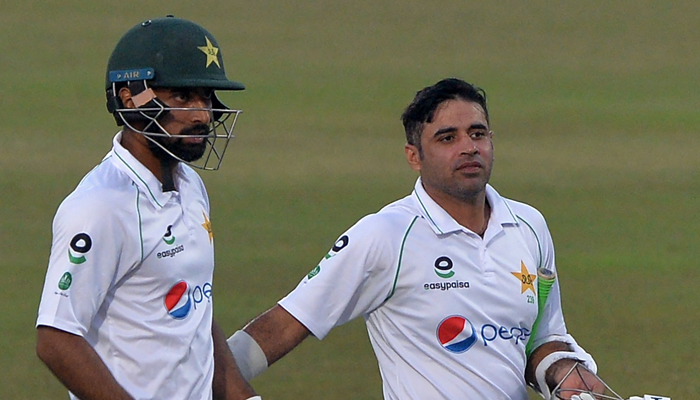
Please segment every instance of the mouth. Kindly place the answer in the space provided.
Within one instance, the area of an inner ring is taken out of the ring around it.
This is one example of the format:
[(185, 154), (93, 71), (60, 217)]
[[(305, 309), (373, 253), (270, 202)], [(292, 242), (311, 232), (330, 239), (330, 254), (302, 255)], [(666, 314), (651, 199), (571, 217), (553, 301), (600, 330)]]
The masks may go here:
[(483, 167), (481, 163), (477, 161), (468, 161), (459, 164), (456, 169), (458, 171), (468, 173), (476, 173), (480, 171)]
[(181, 139), (183, 143), (190, 144), (199, 144), (203, 142), (205, 138), (203, 137), (197, 137), (185, 136)]
[(192, 144), (199, 144), (203, 142), (206, 138), (209, 132), (208, 126), (197, 125), (183, 130), (180, 134), (182, 137), (181, 139), (183, 143)]

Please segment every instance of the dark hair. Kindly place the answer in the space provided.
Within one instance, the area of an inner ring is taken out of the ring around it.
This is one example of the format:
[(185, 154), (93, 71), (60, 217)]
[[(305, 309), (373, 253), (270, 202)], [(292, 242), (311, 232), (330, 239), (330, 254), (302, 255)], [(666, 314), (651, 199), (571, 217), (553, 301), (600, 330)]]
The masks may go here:
[(407, 142), (412, 145), (417, 146), (420, 151), (420, 136), (425, 124), (432, 122), (437, 108), (445, 101), (459, 99), (479, 104), (483, 108), (487, 122), (489, 122), (488, 112), (486, 102), (486, 94), (484, 90), (474, 85), (457, 78), (448, 78), (440, 81), (417, 92), (414, 98), (404, 111), (401, 117), (404, 126)]

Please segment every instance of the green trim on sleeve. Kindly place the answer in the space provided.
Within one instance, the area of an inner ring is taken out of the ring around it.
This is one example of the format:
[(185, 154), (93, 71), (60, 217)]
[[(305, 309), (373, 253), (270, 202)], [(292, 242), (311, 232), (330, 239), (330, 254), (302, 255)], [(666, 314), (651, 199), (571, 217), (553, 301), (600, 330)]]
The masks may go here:
[(391, 291), (384, 301), (389, 300), (393, 295), (395, 291), (401, 266), (403, 255), (405, 243), (409, 233), (419, 216), (415, 216), (411, 222), (403, 238), (400, 251), (399, 257), (396, 274), (394, 280)]

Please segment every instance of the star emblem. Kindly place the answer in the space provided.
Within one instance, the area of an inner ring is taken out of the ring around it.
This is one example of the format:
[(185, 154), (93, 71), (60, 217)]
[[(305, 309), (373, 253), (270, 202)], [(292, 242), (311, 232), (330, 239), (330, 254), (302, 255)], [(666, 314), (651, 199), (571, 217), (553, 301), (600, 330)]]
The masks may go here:
[(203, 212), (204, 221), (206, 221), (202, 224), (201, 224), (208, 233), (210, 242), (211, 244), (213, 240), (213, 232), (211, 223), (206, 214)]
[(536, 276), (535, 274), (530, 274), (525, 264), (521, 261), (521, 272), (511, 272), (517, 279), (521, 281), (521, 294), (528, 290), (528, 289), (535, 293), (534, 284)]
[(198, 49), (204, 53), (205, 53), (207, 57), (206, 62), (206, 68), (212, 63), (216, 63), (217, 67), (221, 68), (219, 61), (217, 57), (219, 50), (219, 48), (213, 46), (209, 38), (205, 36), (206, 42), (206, 46), (199, 46)]

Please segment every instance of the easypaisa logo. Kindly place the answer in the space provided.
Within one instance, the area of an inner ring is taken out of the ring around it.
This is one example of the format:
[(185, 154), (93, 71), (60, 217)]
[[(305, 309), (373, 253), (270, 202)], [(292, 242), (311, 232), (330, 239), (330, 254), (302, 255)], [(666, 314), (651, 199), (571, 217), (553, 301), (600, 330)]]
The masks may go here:
[(446, 256), (441, 256), (436, 259), (434, 264), (435, 270), (436, 275), (443, 279), (447, 279), (452, 277), (456, 273), (452, 269), (454, 264), (450, 258)]
[(68, 257), (70, 262), (77, 265), (82, 264), (87, 260), (85, 255), (89, 252), (92, 247), (92, 240), (90, 236), (86, 233), (82, 232), (75, 235), (72, 239), (70, 243), (70, 247), (68, 251)]
[(157, 258), (159, 259), (163, 258), (174, 257), (185, 250), (184, 245), (179, 245), (179, 246), (166, 250), (157, 253)]

